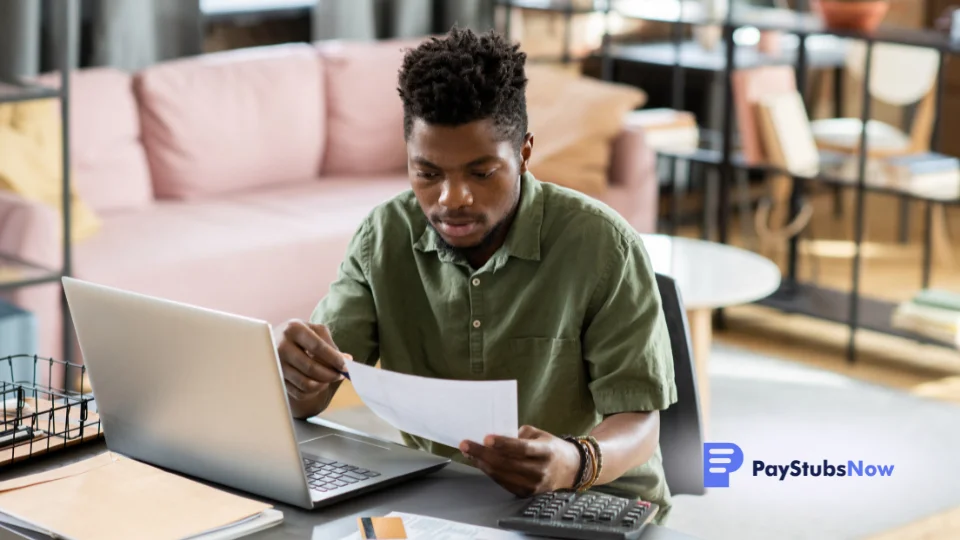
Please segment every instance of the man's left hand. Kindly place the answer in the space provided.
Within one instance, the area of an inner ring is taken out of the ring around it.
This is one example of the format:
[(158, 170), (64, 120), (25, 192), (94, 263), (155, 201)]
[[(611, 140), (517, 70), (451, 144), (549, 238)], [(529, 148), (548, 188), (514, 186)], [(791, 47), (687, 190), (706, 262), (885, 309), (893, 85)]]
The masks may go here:
[(488, 435), (482, 445), (467, 440), (460, 444), (460, 451), (481, 470), (504, 488), (516, 495), (524, 497), (561, 489), (572, 489), (581, 463), (579, 452), (573, 444), (551, 434), (530, 426), (522, 426), (516, 438)]

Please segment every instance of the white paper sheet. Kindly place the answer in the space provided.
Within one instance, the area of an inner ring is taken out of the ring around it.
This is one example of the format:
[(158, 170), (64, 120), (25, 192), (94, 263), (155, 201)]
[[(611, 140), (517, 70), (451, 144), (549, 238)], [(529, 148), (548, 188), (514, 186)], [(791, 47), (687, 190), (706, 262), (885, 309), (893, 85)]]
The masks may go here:
[[(408, 540), (433, 540), (437, 539), (452, 540), (529, 540), (528, 536), (504, 530), (476, 526), (440, 519), (417, 515), (398, 512), (392, 512), (386, 517), (400, 517), (403, 521)], [(359, 531), (342, 539), (343, 540), (361, 540), (362, 536)], [(315, 534), (313, 539), (317, 540)]]
[(489, 434), (518, 437), (518, 421), (516, 381), (460, 381), (413, 376), (375, 368), (356, 362), (348, 364), (351, 381), (361, 400), (375, 413), (398, 430), (456, 448), (464, 439), (482, 444), (484, 437)]

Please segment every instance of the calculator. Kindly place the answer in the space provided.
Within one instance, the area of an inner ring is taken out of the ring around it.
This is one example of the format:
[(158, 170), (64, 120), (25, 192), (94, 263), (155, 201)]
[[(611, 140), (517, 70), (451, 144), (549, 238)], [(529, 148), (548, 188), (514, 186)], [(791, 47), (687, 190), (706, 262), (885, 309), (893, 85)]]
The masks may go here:
[(581, 493), (561, 491), (542, 494), (536, 497), (516, 514), (499, 520), (498, 524), (502, 528), (534, 535), (577, 540), (637, 540), (643, 529), (654, 517), (659, 509), (658, 505), (644, 501), (591, 492)]

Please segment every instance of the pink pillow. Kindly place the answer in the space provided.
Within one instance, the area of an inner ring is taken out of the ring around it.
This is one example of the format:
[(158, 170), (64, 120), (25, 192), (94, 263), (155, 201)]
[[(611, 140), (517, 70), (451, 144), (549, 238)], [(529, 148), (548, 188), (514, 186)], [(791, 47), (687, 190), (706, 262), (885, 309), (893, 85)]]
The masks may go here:
[[(145, 153), (140, 140), (140, 124), (136, 100), (132, 90), (132, 79), (129, 74), (112, 68), (91, 68), (72, 72), (70, 80), (70, 113), (71, 181), (79, 198), (92, 209), (99, 212), (136, 208), (150, 204), (153, 198), (151, 182)], [(37, 78), (40, 84), (58, 87), (60, 83), (59, 73), (50, 73)]]
[(307, 44), (285, 44), (215, 53), (168, 62), (148, 68), (136, 76), (135, 89), (140, 100), (143, 135), (157, 197), (192, 199), (317, 177), (320, 168), (325, 130), (324, 125), (322, 70), (314, 48)]
[(323, 171), (323, 175), (362, 175), (403, 173), (406, 169), (407, 158), (403, 130), (403, 110), (398, 91), (398, 75), (406, 50), (416, 47), (422, 40), (388, 40), (373, 43), (329, 41), (317, 43), (326, 71), (328, 134)]

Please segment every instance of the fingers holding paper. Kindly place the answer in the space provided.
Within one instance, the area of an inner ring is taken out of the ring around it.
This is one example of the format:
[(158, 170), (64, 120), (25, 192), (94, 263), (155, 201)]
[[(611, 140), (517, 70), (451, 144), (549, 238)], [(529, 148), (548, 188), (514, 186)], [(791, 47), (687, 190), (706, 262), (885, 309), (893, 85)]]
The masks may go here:
[(294, 401), (292, 405), (308, 414), (315, 414), (315, 403), (319, 403), (332, 384), (343, 380), (350, 356), (339, 351), (326, 327), (299, 321), (290, 321), (283, 330), (277, 348), (288, 396)]
[(482, 445), (472, 441), (464, 441), (460, 446), (461, 452), (482, 471), (507, 490), (518, 496), (527, 497), (546, 492), (572, 487), (579, 467), (579, 453), (573, 445), (546, 432), (530, 426), (523, 426), (516, 438), (488, 435)]

